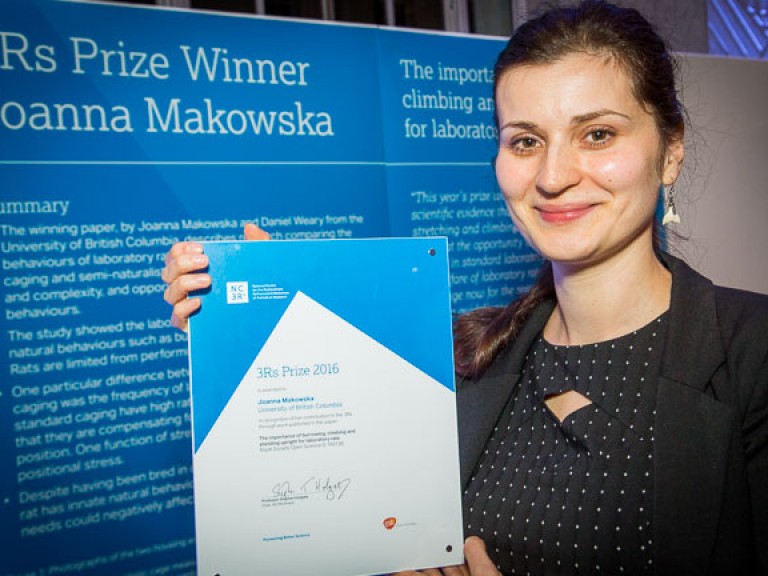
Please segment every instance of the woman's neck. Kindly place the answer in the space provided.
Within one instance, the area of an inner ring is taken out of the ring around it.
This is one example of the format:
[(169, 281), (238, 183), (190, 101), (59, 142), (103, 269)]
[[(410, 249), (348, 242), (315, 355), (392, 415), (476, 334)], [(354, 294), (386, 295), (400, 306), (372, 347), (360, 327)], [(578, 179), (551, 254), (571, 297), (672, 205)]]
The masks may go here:
[(624, 251), (601, 263), (587, 267), (577, 267), (553, 262), (555, 286), (558, 303), (544, 330), (544, 336), (550, 343), (562, 345), (590, 344), (615, 338), (627, 334), (644, 326), (668, 309), (671, 295), (671, 275), (652, 251), (630, 246)]

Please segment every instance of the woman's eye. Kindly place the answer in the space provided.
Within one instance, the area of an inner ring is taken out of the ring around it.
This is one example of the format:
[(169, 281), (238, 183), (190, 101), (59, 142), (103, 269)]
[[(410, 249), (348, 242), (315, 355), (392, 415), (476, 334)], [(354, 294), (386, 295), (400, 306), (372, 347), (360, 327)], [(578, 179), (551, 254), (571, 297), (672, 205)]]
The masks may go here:
[(590, 144), (596, 145), (605, 143), (613, 136), (613, 132), (607, 129), (600, 128), (592, 130), (588, 133), (586, 137), (586, 141)]
[(517, 151), (523, 152), (527, 152), (532, 150), (538, 147), (538, 142), (535, 138), (531, 137), (523, 137), (514, 139), (510, 143), (511, 148)]

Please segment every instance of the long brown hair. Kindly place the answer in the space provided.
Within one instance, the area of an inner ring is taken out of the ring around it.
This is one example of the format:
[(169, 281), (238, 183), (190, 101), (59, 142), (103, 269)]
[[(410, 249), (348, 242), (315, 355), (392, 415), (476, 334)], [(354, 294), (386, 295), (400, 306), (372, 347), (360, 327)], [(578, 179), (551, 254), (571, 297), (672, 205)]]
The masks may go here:
[[(494, 71), (494, 95), (504, 72), (521, 65), (546, 65), (574, 53), (602, 55), (614, 59), (630, 77), (634, 96), (653, 114), (664, 146), (676, 138), (681, 138), (684, 130), (684, 110), (677, 97), (676, 76), (676, 61), (652, 25), (637, 10), (619, 7), (601, 0), (589, 0), (574, 7), (556, 8), (518, 27), (497, 60)], [(501, 349), (516, 337), (530, 312), (546, 299), (554, 298), (555, 290), (551, 263), (547, 262), (542, 266), (535, 285), (525, 294), (505, 307), (488, 307), (475, 310), (460, 317), (454, 325), (454, 350), (456, 370), (459, 375), (470, 378), (482, 375)], [(658, 234), (654, 232), (654, 249), (659, 249)]]

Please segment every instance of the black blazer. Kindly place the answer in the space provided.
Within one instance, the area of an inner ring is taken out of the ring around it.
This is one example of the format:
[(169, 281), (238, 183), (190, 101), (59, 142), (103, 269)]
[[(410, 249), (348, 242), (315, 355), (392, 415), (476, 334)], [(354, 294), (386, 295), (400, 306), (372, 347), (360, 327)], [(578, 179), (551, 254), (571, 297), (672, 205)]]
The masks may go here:
[[(655, 476), (654, 559), (657, 575), (704, 575), (768, 574), (768, 296), (715, 286), (675, 257), (661, 254), (673, 277), (669, 324), (658, 389), (654, 447)], [(458, 409), (462, 483), (466, 485), (489, 436), (514, 387), (518, 384), (525, 355), (542, 330), (555, 304), (552, 299), (533, 310), (517, 339), (501, 352), (481, 378), (458, 381)]]

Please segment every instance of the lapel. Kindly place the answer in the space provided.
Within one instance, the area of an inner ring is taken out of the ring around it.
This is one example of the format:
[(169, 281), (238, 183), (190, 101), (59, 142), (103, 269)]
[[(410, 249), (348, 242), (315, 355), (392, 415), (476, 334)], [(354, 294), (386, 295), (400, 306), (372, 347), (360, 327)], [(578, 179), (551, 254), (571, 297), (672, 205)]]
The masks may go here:
[(658, 388), (654, 451), (655, 457), (655, 516), (654, 535), (657, 574), (706, 574), (711, 554), (715, 544), (722, 500), (733, 412), (727, 405), (717, 401), (712, 394), (711, 386), (718, 370), (726, 361), (718, 325), (714, 290), (711, 282), (698, 274), (681, 261), (665, 254), (661, 256), (672, 273), (673, 278), (669, 325)]
[(513, 343), (505, 348), (481, 377), (475, 380), (461, 379), (457, 385), (458, 403), (458, 426), (460, 431), (459, 440), (462, 486), (466, 486), (489, 437), (512, 392), (519, 382), (524, 359), (531, 345), (541, 332), (556, 303), (552, 300), (543, 303), (533, 310), (518, 336)]

